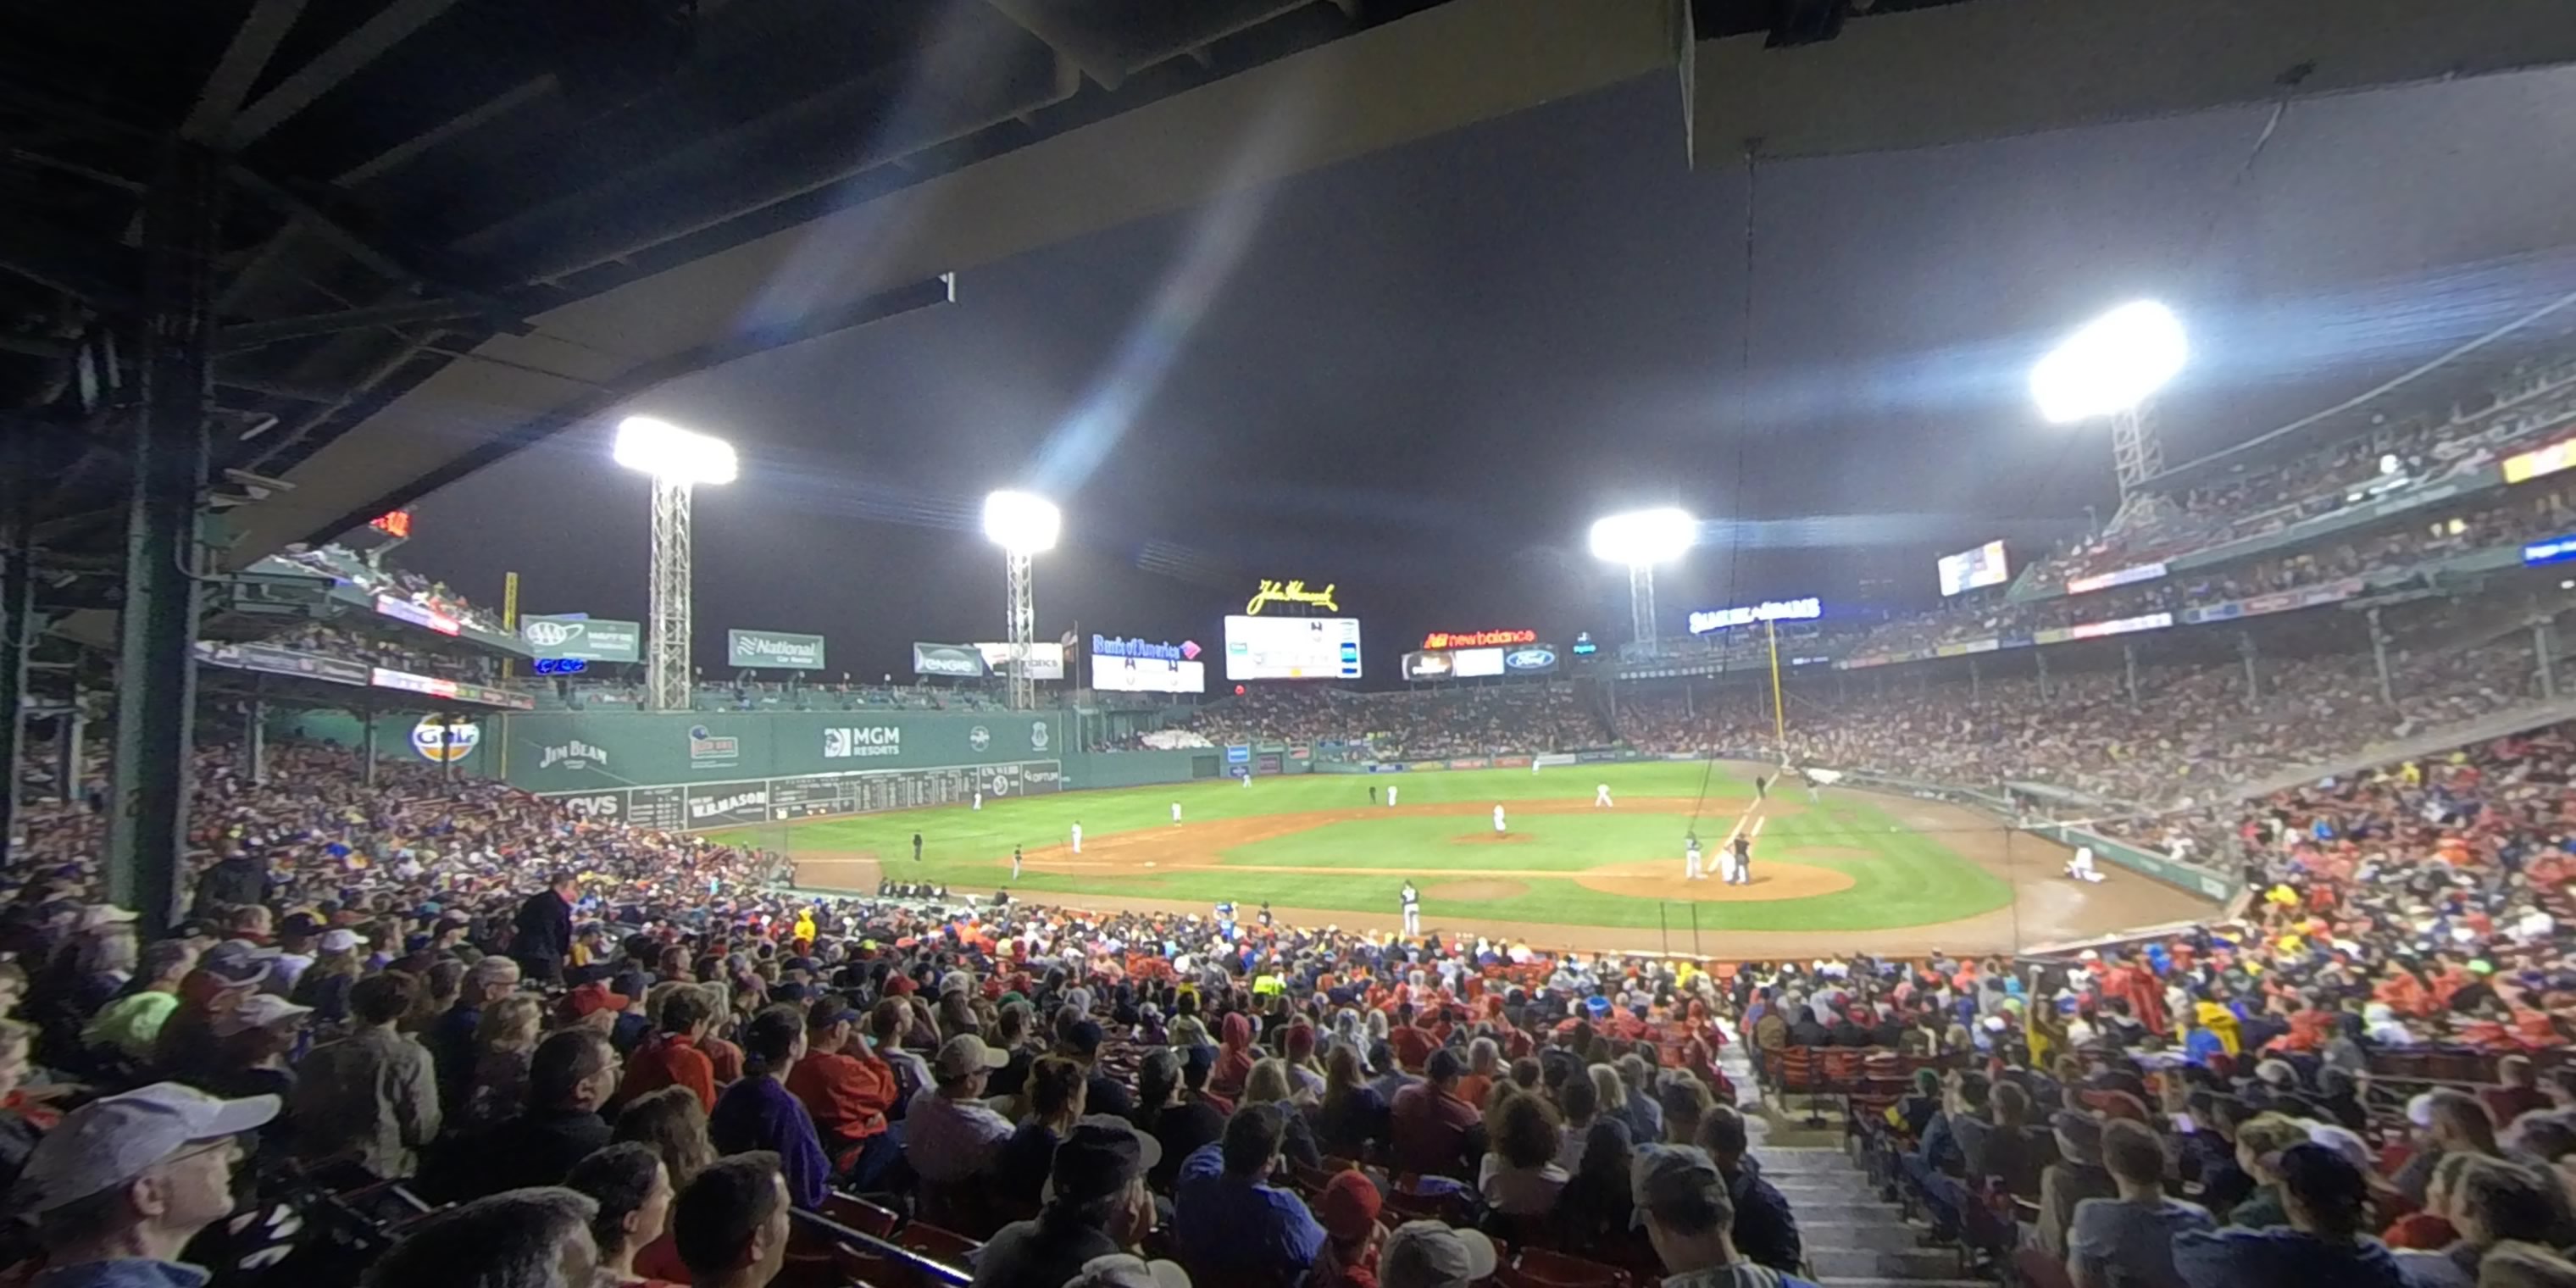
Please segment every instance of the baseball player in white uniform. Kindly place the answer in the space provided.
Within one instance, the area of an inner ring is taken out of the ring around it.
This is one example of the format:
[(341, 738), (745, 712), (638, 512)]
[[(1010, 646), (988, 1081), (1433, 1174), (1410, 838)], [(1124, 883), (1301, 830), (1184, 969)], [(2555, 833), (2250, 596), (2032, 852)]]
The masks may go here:
[(1419, 893), (1408, 877), (1402, 885), (1399, 895), (1403, 929), (1403, 934), (1409, 937), (1420, 934)]
[(1735, 854), (1730, 845), (1722, 845), (1717, 860), (1720, 879), (1727, 884), (1735, 883), (1735, 869), (1736, 863)]
[(1390, 807), (1396, 806), (1398, 789), (1395, 785), (1391, 784), (1387, 787), (1386, 796), (1386, 804)]
[(1605, 782), (1596, 785), (1595, 808), (1606, 808), (1613, 807), (1610, 786)]
[(1685, 853), (1686, 880), (1704, 880), (1702, 846), (1696, 834), (1687, 836)]
[(1252, 777), (1251, 771), (1247, 768), (1241, 775), (1240, 779), (1242, 787), (1248, 790), (1251, 785)]
[(1492, 815), (1494, 831), (1498, 834), (1506, 833), (1506, 819), (1505, 810), (1502, 805), (1498, 804), (1493, 807)]
[(1078, 854), (1082, 853), (1082, 844), (1083, 834), (1081, 826), (1077, 820), (1071, 826), (1071, 849), (1073, 853)]
[(2099, 883), (2105, 878), (2097, 869), (2095, 855), (2090, 846), (2079, 846), (2066, 865), (2065, 874), (2068, 878), (2087, 883)]
[(1176, 825), (1182, 823), (1182, 805), (1176, 801), (1171, 803), (1171, 822)]
[(976, 811), (980, 811), (983, 797), (982, 791), (978, 790), (973, 794), (972, 810)]

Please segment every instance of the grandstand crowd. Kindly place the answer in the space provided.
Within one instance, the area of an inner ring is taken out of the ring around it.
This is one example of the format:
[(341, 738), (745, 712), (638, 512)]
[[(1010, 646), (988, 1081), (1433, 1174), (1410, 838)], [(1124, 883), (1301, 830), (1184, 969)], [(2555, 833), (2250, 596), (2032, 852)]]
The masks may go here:
[(1389, 760), (1537, 753), (1608, 744), (1612, 736), (1598, 712), (1568, 683), (1517, 682), (1390, 692), (1360, 693), (1310, 686), (1267, 686), (1192, 713), (1185, 727), (1216, 744), (1337, 744)]
[[(2233, 824), (2263, 893), (2244, 922), (2040, 965), (1934, 958), (1727, 965), (1553, 955), (1522, 944), (1218, 922), (1213, 917), (797, 898), (777, 887), (773, 856), (581, 817), (491, 783), (389, 771), (368, 788), (346, 750), (287, 743), (255, 783), (237, 753), (209, 748), (195, 762), (193, 906), (169, 936), (147, 942), (101, 891), (102, 819), (79, 804), (28, 815), (1, 888), (1, 1172), (22, 1223), (9, 1236), (50, 1285), (200, 1283), (192, 1263), (245, 1282), (270, 1262), (312, 1270), (322, 1227), (235, 1221), (231, 1169), (359, 1191), (394, 1181), (429, 1210), (386, 1214), (364, 1244), (369, 1284), (762, 1283), (918, 1272), (790, 1220), (801, 1209), (926, 1250), (978, 1284), (1296, 1282), (1455, 1288), (1501, 1275), (1635, 1274), (1687, 1285), (1795, 1282), (1803, 1264), (1795, 1206), (1765, 1179), (1720, 1052), (1741, 1041), (1783, 1094), (1813, 1077), (1817, 1054), (1877, 1048), (1919, 1073), (1863, 1133), (1888, 1188), (1920, 1215), (1922, 1239), (2000, 1261), (2038, 1251), (2081, 1284), (2557, 1283), (2576, 1162), (2576, 1071), (2560, 1067), (2576, 980), (2563, 918), (2576, 739), (2560, 729), (2268, 799)], [(2439, 1052), (2466, 1083), (2391, 1102), (2369, 1071)], [(1554, 732), (1547, 703), (1538, 730), (1497, 730), (1492, 707), (1429, 739), (1516, 740)]]

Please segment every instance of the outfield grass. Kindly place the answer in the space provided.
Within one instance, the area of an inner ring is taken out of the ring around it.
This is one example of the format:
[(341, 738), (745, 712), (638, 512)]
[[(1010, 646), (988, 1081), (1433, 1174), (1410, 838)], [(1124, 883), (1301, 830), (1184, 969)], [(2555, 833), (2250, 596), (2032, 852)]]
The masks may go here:
[[(1088, 862), (1114, 864), (1122, 845), (1096, 843), (1124, 836), (1159, 846), (1186, 845), (1190, 829), (1171, 834), (1170, 805), (1181, 803), (1187, 823), (1370, 809), (1369, 788), (1400, 790), (1400, 808), (1248, 840), (1207, 828), (1214, 852), (1193, 852), (1194, 871), (1134, 867), (1028, 872), (1010, 888), (1022, 894), (1108, 894), (1212, 904), (1220, 899), (1316, 910), (1392, 911), (1406, 876), (1430, 891), (1425, 913), (1549, 924), (1632, 927), (1682, 923), (1695, 914), (1702, 929), (1859, 930), (1930, 924), (1983, 913), (2010, 901), (2007, 883), (1952, 851), (1940, 836), (1901, 829), (1865, 795), (1829, 790), (1816, 807), (1793, 785), (1755, 843), (1755, 863), (1793, 863), (1850, 877), (1846, 889), (1796, 899), (1689, 904), (1594, 889), (1557, 875), (1642, 862), (1681, 866), (1682, 837), (1695, 826), (1711, 855), (1754, 799), (1749, 780), (1698, 764), (1644, 764), (1383, 775), (1294, 775), (1258, 780), (1248, 789), (1223, 781), (987, 801), (982, 811), (948, 806), (724, 832), (719, 838), (804, 855), (873, 853), (897, 877), (976, 887), (1003, 884), (1014, 844), (1036, 853), (1065, 845), (1076, 821), (1085, 829)], [(1540, 801), (1583, 808), (1603, 781), (1623, 804), (1613, 810), (1511, 814), (1511, 843), (1490, 844), (1491, 820), (1482, 813), (1418, 813), (1415, 806), (1482, 806)], [(1461, 880), (1487, 881), (1486, 898), (1440, 900), (1437, 888)], [(913, 834), (924, 838), (924, 860), (911, 863)]]

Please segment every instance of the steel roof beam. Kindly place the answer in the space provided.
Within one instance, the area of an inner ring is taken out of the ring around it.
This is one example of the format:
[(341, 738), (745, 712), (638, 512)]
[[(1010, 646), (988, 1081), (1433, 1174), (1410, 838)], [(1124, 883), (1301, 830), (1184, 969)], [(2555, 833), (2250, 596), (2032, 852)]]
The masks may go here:
[(308, 0), (259, 0), (236, 30), (234, 37), (207, 80), (181, 129), (182, 136), (196, 142), (213, 142), (225, 136), (240, 107), (280, 43), (302, 13)]
[(239, 112), (222, 138), (226, 147), (237, 152), (270, 133), (414, 33), (447, 12), (457, 0), (395, 0), (383, 10)]

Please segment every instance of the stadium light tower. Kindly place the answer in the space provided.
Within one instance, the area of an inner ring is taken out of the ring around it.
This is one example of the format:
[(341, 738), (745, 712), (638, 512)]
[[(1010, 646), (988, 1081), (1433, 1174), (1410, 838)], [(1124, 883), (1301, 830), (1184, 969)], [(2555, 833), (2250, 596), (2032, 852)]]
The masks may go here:
[(1033, 556), (1054, 548), (1061, 531), (1061, 513), (1053, 503), (1029, 493), (1004, 490), (988, 495), (983, 512), (984, 534), (1005, 551), (1007, 644), (1009, 648), (1007, 682), (1008, 704), (1012, 710), (1028, 710), (1034, 706), (1034, 684), (1029, 674), (1034, 628)]
[(2114, 309), (2075, 332), (2032, 367), (2030, 390), (2044, 418), (2059, 425), (2107, 417), (2111, 420), (2115, 470), (2123, 499), (2163, 468), (2161, 445), (2142, 415), (2145, 403), (2180, 371), (2188, 358), (2188, 344), (2181, 323), (2163, 304), (2139, 300)]
[(651, 477), (649, 618), (647, 652), (647, 706), (656, 710), (688, 709), (692, 702), (691, 627), (692, 622), (691, 525), (693, 488), (735, 481), (739, 467), (734, 449), (725, 441), (649, 417), (629, 416), (620, 423), (613, 447), (614, 461)]
[(1589, 547), (1594, 557), (1628, 568), (1634, 639), (1641, 645), (1650, 644), (1655, 637), (1653, 566), (1678, 559), (1696, 540), (1697, 523), (1689, 514), (1674, 507), (1609, 516), (1595, 522), (1590, 529)]

